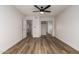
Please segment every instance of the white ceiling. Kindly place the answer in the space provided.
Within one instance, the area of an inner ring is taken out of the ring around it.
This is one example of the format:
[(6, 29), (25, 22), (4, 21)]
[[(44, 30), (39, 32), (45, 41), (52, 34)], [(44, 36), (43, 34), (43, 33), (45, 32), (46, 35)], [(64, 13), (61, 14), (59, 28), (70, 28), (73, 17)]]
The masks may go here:
[[(25, 15), (36, 15), (41, 13), (36, 12), (32, 12), (35, 11), (39, 10), (32, 5), (16, 5), (15, 7), (21, 12)], [(58, 14), (63, 10), (68, 7), (70, 6), (67, 5), (51, 5), (51, 7), (46, 10), (49, 10), (53, 12), (49, 13), (42, 14), (44, 15), (49, 15), (50, 17), (50, 15), (54, 16)], [(45, 6), (44, 4), (43, 6)], [(40, 6), (39, 5), (39, 7), (40, 7)]]

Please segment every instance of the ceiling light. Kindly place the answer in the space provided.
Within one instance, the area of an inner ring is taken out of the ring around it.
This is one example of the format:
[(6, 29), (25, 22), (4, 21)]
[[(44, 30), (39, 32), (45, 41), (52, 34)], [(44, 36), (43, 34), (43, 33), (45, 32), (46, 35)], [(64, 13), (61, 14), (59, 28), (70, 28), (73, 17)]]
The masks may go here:
[(44, 14), (44, 12), (40, 12), (40, 14)]

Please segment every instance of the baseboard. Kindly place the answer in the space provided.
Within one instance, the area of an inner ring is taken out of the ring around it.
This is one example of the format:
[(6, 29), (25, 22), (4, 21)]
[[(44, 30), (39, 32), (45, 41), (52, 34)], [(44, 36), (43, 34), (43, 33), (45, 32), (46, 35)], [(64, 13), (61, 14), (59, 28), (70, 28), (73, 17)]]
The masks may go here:
[[(50, 35), (51, 40), (53, 38), (53, 41), (59, 45), (59, 48), (61, 45), (62, 48), (70, 54), (72, 54), (76, 53), (77, 54), (78, 53), (79, 55), (79, 51), (76, 50), (64, 42), (57, 38), (58, 37), (52, 37), (52, 35)], [(22, 40), (10, 48), (10, 49), (15, 46), (17, 45), (24, 40), (23, 38)], [(38, 39), (40, 37), (32, 37)], [(26, 39), (27, 38), (29, 37), (24, 38)], [(7, 52), (9, 50), (8, 48)], [(6, 51), (3, 53), (4, 54)], [(55, 38), (55, 39), (54, 40), (54, 38)]]
[(27, 37), (19, 41), (13, 45), (12, 46), (2, 53), (3, 54), (7, 51), (9, 50), (16, 45), (17, 45), (25, 39), (27, 38)]
[[(70, 50), (67, 52), (73, 51), (73, 53), (79, 53), (79, 51), (69, 45), (58, 38), (54, 36), (54, 37), (56, 40), (55, 41), (61, 42), (59, 43), (62, 47), (63, 46), (65, 50)], [(66, 47), (64, 47), (64, 46), (65, 46)]]

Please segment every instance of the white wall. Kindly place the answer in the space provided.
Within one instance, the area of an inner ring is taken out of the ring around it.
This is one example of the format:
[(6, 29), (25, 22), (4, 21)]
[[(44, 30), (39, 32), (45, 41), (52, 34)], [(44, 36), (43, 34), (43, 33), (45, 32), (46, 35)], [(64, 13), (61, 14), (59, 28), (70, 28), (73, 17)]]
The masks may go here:
[(39, 17), (35, 16), (37, 17), (33, 17), (33, 21), (32, 25), (34, 25), (32, 27), (33, 37), (40, 37), (41, 35), (41, 23)]
[(53, 28), (53, 21), (48, 21), (48, 33), (51, 34), (52, 34), (53, 30), (52, 32)]
[(27, 22), (24, 18), (23, 22), (23, 26), (22, 28), (23, 30), (23, 34), (22, 32), (23, 39), (27, 37)]
[(55, 18), (55, 27), (56, 25), (55, 32), (55, 36), (61, 40), (69, 45), (79, 51), (79, 6), (72, 6), (68, 8), (61, 13), (57, 16)]
[(22, 16), (20, 12), (18, 12), (18, 10), (12, 6), (7, 6), (3, 5), (5, 6), (0, 6), (0, 53), (2, 53), (8, 49), (21, 40), (22, 40)]

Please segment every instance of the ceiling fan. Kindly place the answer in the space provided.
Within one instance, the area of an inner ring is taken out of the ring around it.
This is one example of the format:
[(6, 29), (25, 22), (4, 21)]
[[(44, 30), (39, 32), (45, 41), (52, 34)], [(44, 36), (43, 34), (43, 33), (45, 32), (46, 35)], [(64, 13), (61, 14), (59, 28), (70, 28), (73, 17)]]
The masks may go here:
[(45, 10), (47, 9), (52, 6), (50, 5), (48, 5), (45, 7), (42, 6), (40, 7), (36, 5), (33, 6), (35, 7), (40, 11), (32, 11), (35, 12), (41, 12), (39, 13), (44, 14), (44, 12), (50, 13), (52, 11)]

